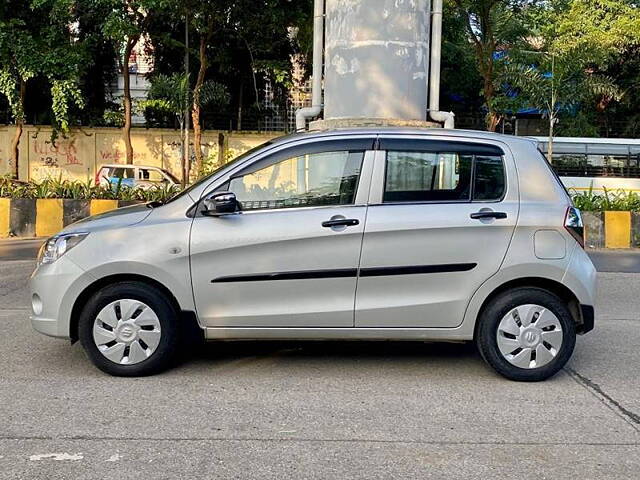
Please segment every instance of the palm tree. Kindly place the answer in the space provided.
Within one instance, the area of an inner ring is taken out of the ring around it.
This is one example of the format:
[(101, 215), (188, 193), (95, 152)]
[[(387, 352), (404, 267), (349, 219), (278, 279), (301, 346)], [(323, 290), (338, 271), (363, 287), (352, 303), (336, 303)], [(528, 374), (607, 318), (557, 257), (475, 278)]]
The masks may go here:
[(616, 100), (620, 98), (620, 91), (611, 78), (588, 71), (577, 55), (569, 54), (557, 54), (546, 52), (527, 52), (536, 56), (535, 61), (528, 63), (520, 62), (506, 64), (501, 74), (501, 80), (515, 90), (522, 103), (538, 109), (548, 121), (548, 129), (549, 141), (547, 159), (552, 163), (554, 127), (558, 120), (560, 113), (564, 111), (573, 111), (583, 102), (588, 101), (596, 97), (608, 97)]

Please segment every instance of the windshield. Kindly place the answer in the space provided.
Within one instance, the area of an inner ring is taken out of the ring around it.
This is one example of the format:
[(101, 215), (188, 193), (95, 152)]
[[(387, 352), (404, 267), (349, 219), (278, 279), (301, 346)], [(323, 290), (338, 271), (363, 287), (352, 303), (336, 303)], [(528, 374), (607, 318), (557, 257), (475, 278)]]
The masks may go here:
[(243, 160), (252, 155), (256, 152), (272, 144), (271, 140), (264, 143), (245, 152), (226, 163), (215, 169), (211, 172), (172, 197), (165, 203), (169, 203), (181, 198), (204, 183), (208, 182), (210, 179), (222, 170), (235, 164)]

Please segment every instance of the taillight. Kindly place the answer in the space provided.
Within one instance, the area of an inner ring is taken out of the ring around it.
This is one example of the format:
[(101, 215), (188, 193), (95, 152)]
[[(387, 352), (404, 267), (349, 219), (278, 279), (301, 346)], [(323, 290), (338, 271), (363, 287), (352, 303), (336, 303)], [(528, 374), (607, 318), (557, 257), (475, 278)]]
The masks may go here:
[(573, 206), (569, 206), (566, 213), (565, 218), (564, 226), (567, 231), (575, 238), (582, 248), (584, 248), (584, 227), (582, 218), (580, 210)]
[(100, 171), (102, 170), (98, 170), (96, 173), (94, 181), (96, 186), (99, 185), (100, 181)]

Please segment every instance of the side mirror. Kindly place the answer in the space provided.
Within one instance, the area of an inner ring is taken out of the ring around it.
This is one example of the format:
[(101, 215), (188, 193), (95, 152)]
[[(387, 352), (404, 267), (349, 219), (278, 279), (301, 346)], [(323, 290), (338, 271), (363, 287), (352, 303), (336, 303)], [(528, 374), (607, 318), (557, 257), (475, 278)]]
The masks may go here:
[(218, 216), (236, 213), (239, 211), (239, 204), (234, 193), (232, 192), (217, 192), (210, 195), (204, 199), (204, 207), (203, 214), (209, 216)]

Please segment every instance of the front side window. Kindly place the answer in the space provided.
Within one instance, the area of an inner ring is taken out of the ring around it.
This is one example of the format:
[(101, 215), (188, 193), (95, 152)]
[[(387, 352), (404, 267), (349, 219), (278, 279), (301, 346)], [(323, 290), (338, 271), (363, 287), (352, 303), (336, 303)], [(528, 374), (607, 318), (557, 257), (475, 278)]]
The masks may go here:
[(125, 179), (134, 177), (132, 168), (126, 168), (116, 167), (110, 169), (108, 175), (110, 177), (121, 178)]
[(346, 205), (354, 203), (359, 176), (365, 151), (335, 151), (329, 152), (306, 154), (286, 159), (239, 177), (231, 178), (228, 189), (235, 194), (243, 210), (267, 209), (333, 205)]
[(476, 155), (469, 153), (445, 152), (387, 151), (385, 187), (383, 202), (424, 202), (435, 201), (439, 202), (456, 201), (492, 201), (501, 199), (505, 190), (505, 177), (502, 156)]

